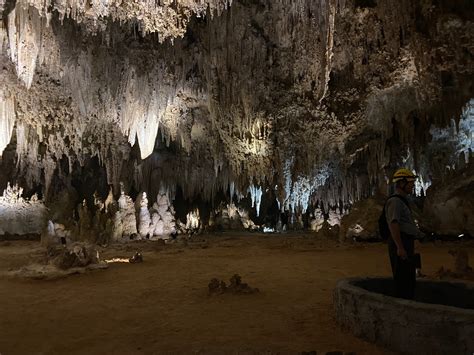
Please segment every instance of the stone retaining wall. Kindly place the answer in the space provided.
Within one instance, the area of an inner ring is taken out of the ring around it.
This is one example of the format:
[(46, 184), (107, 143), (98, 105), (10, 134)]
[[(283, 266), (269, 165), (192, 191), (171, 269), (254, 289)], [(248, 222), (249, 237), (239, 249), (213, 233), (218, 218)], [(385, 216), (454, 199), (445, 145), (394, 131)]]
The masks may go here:
[[(411, 354), (474, 354), (474, 309), (470, 309), (398, 299), (381, 293), (372, 292), (360, 287), (361, 283), (366, 287), (372, 283), (375, 289), (380, 288), (381, 283), (387, 284), (388, 279), (384, 278), (365, 279), (361, 278), (352, 278), (339, 281), (334, 292), (334, 303), (336, 319), (341, 325), (350, 329), (355, 335), (399, 352)], [(474, 291), (474, 285), (460, 284), (463, 288)], [(418, 285), (423, 287), (423, 283), (435, 283), (431, 281), (419, 281)]]

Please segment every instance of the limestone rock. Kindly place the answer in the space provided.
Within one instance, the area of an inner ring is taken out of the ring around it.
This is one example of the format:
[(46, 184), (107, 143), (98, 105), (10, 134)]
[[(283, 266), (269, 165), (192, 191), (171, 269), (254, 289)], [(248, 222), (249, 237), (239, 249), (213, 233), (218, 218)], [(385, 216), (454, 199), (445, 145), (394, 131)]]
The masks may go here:
[[(460, 169), (472, 159), (472, 77), (474, 73), (472, 4), (468, 0), (449, 7), (446, 1), (401, 2), (379, 1), (272, 1), (189, 0), (177, 1), (111, 1), (20, 0), (4, 2), (0, 32), (0, 129), (0, 186), (6, 186), (7, 179), (16, 176), (29, 191), (40, 189), (46, 202), (73, 185), (82, 186), (96, 180), (104, 190), (110, 186), (116, 195), (123, 179), (132, 192), (147, 191), (152, 197), (164, 186), (172, 199), (180, 186), (180, 199), (217, 205), (227, 197), (248, 200), (257, 216), (266, 196), (276, 196), (281, 212), (304, 213), (319, 200), (325, 212), (339, 204), (353, 204), (382, 188), (391, 169), (402, 164), (417, 169), (424, 182), (446, 179), (448, 170)], [(136, 217), (126, 208), (121, 209), (124, 236), (137, 234)], [(449, 217), (456, 228), (439, 222), (435, 227), (450, 233), (459, 230), (460, 213)], [(445, 200), (448, 211), (462, 202)], [(437, 218), (446, 208), (429, 212)], [(86, 238), (86, 218), (81, 233)], [(164, 220), (163, 233), (167, 233), (168, 222)]]
[(382, 196), (379, 198), (369, 198), (358, 202), (353, 205), (349, 213), (342, 218), (339, 234), (339, 240), (343, 241), (355, 239), (363, 241), (365, 240), (380, 239), (378, 228), (378, 220), (382, 212), (384, 200)]
[(157, 200), (153, 206), (151, 211), (152, 215), (152, 219), (150, 229), (150, 235), (155, 238), (162, 239), (168, 239), (171, 235), (176, 233), (176, 225), (173, 206), (169, 200), (168, 196), (164, 193), (157, 194)]
[(452, 173), (450, 178), (443, 181), (436, 182), (428, 189), (426, 199), (424, 205), (423, 217), (422, 221), (424, 228), (437, 234), (457, 236), (463, 234), (468, 234), (474, 237), (474, 164), (472, 164), (459, 172)]
[(150, 213), (148, 209), (148, 201), (147, 197), (146, 192), (144, 192), (137, 198), (137, 202), (139, 202), (138, 221), (138, 232), (142, 239), (149, 235), (150, 231), (150, 227), (151, 221)]
[(133, 201), (129, 196), (125, 195), (124, 191), (122, 191), (121, 195), (118, 201), (122, 227), (122, 234), (123, 238), (128, 238), (133, 235), (137, 235), (137, 225), (135, 211), (135, 207)]
[(51, 264), (63, 270), (78, 267), (85, 267), (91, 264), (97, 264), (100, 262), (99, 253), (96, 248), (90, 245), (75, 243), (66, 247), (50, 247), (48, 250), (48, 256)]
[(48, 211), (43, 201), (34, 198), (26, 199), (22, 197), (23, 189), (16, 185), (12, 186), (9, 183), (0, 198), (0, 234), (5, 234), (5, 233), (21, 235), (28, 234), (41, 234), (46, 225)]
[(211, 280), (208, 286), (209, 294), (211, 295), (228, 293), (233, 294), (251, 294), (258, 293), (260, 289), (251, 287), (247, 284), (242, 282), (241, 278), (238, 274), (234, 274), (230, 279), (229, 285), (226, 285), (226, 283), (215, 278)]

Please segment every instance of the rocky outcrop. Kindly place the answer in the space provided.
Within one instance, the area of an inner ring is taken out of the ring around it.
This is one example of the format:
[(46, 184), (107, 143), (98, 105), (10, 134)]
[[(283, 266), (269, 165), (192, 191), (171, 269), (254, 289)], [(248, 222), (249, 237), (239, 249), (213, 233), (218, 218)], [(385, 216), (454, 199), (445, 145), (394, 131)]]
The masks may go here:
[(472, 163), (469, 167), (459, 172), (454, 172), (444, 180), (436, 182), (428, 189), (426, 199), (424, 206), (424, 217), (423, 222), (427, 229), (441, 235), (454, 235), (454, 236), (466, 234), (474, 237), (474, 166)]
[(383, 209), (383, 204), (384, 202), (382, 198), (371, 198), (362, 200), (354, 204), (351, 208), (350, 212), (342, 218), (339, 233), (339, 241), (356, 240), (360, 241), (373, 240), (380, 240), (378, 221)]

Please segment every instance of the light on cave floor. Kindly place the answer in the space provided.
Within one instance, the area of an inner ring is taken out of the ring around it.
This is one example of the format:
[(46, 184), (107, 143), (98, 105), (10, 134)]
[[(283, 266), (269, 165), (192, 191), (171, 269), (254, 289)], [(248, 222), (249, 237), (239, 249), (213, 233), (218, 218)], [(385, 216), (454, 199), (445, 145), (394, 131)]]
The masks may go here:
[(130, 263), (130, 260), (127, 258), (111, 258), (113, 259), (108, 259), (104, 261), (109, 264), (110, 263)]
[(275, 231), (275, 229), (270, 227), (264, 227), (263, 230), (264, 233), (274, 233)]
[(459, 236), (458, 234), (458, 238), (460, 238), (464, 237), (464, 234), (460, 234)]

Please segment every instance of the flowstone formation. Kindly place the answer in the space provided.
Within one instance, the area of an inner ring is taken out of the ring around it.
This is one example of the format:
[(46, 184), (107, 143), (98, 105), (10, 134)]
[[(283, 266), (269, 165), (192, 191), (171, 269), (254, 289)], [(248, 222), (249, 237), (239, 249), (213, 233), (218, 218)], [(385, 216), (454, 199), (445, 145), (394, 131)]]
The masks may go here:
[[(164, 189), (170, 202), (179, 197), (189, 203), (189, 227), (198, 228), (196, 220), (209, 217), (192, 212), (201, 201), (211, 206), (252, 201), (247, 211), (254, 222), (266, 216), (260, 209), (270, 197), (281, 212), (290, 214), (308, 226), (302, 215), (321, 205), (326, 220), (331, 209), (341, 209), (377, 192), (387, 193), (387, 176), (400, 164), (415, 169), (422, 177), (420, 190), (448, 175), (445, 162), (449, 160), (450, 172), (472, 163), (472, 136), (474, 129), (469, 118), (474, 94), (474, 4), (469, 0), (383, 1), (340, 0), (302, 1), (243, 0), (125, 1), (6, 0), (1, 2), (0, 53), (2, 68), (0, 72), (0, 185), (14, 180), (28, 191), (39, 190), (48, 204), (64, 189), (77, 191), (76, 206), (94, 193), (86, 190), (92, 180), (105, 195), (110, 187), (120, 206), (109, 218), (116, 241), (124, 236), (153, 237), (173, 231), (172, 220), (155, 197)], [(153, 212), (137, 213), (132, 201), (120, 196), (120, 181), (124, 181), (128, 193), (148, 192), (148, 203), (159, 203)], [(448, 151), (429, 144), (444, 139)], [(89, 214), (99, 209), (88, 200)]]

